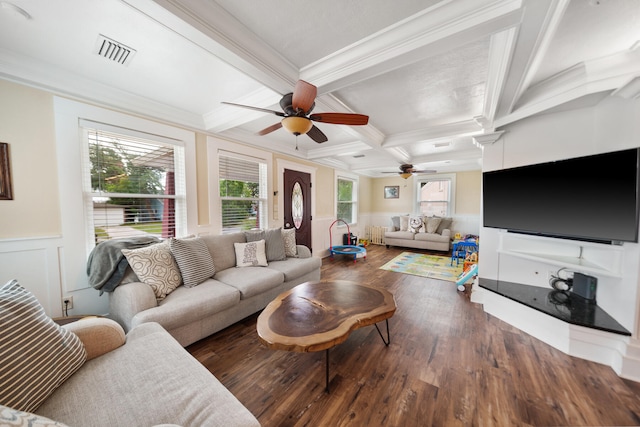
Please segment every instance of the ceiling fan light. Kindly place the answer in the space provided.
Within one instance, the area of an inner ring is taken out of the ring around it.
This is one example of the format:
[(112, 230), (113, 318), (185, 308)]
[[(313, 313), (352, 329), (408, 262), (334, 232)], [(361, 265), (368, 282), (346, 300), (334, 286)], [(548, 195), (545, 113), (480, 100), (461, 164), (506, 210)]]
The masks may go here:
[(305, 117), (289, 116), (282, 119), (281, 123), (284, 128), (295, 135), (305, 134), (313, 127), (312, 121)]
[(407, 179), (412, 176), (412, 174), (408, 172), (403, 172), (405, 173), (401, 173), (400, 175), (403, 179)]

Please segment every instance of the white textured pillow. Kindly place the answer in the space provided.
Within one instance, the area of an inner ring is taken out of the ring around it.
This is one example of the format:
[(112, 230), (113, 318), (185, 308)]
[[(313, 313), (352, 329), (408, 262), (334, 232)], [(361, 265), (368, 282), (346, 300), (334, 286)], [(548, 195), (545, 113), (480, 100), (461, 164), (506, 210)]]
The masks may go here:
[(442, 218), (432, 217), (427, 219), (426, 224), (426, 232), (429, 233), (435, 233), (442, 220)]
[(290, 229), (282, 229), (282, 233), (285, 249), (285, 253), (286, 257), (297, 257), (296, 236), (296, 231), (295, 227)]
[(57, 422), (45, 417), (29, 412), (22, 411), (4, 406), (5, 405), (0, 405), (0, 426), (15, 427), (68, 427), (67, 425)]
[(183, 283), (179, 268), (171, 252), (168, 240), (164, 242), (141, 248), (131, 250), (127, 249), (121, 250), (135, 274), (142, 282), (150, 286), (154, 292), (157, 300), (161, 300)]
[(265, 240), (259, 240), (259, 241), (243, 243), (234, 243), (234, 245), (236, 256), (236, 267), (259, 266), (268, 266), (265, 250)]
[(175, 259), (180, 271), (184, 285), (187, 288), (196, 286), (215, 274), (215, 269), (212, 258), (206, 245), (202, 239), (196, 237), (188, 239), (170, 239), (170, 250)]
[(80, 339), (74, 334), (58, 325), (46, 315), (43, 308), (33, 294), (19, 285), (16, 279), (0, 287), (0, 404), (22, 411), (33, 412), (68, 378), (83, 365), (86, 359), (86, 351)]

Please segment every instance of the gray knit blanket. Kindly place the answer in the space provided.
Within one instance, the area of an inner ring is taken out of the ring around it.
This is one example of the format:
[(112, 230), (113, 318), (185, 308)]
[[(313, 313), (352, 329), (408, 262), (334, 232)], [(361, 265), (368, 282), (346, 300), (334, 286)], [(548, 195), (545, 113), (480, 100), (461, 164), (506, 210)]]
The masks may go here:
[(112, 239), (99, 243), (90, 253), (87, 263), (87, 273), (90, 285), (96, 289), (100, 290), (100, 296), (104, 292), (112, 292), (118, 286), (126, 271), (128, 265), (127, 261), (122, 252), (122, 249), (133, 249), (146, 246), (160, 242), (160, 239), (153, 236), (138, 236), (128, 238)]

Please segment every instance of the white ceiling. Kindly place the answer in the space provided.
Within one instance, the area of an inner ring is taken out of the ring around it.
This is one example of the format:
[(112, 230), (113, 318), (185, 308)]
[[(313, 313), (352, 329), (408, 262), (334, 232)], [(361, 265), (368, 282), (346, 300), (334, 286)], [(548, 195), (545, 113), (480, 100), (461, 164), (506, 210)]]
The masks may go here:
[[(637, 97), (640, 93), (640, 1), (632, 0), (368, 0), (55, 0), (0, 0), (0, 77), (162, 120), (369, 176), (396, 171), (401, 163), (410, 162), (418, 168), (449, 172), (481, 168), (481, 149), (474, 141), (491, 143), (501, 126), (541, 112), (600, 102), (607, 95)], [(320, 145), (303, 135), (297, 138), (283, 129), (258, 137), (256, 132), (279, 121), (277, 116), (221, 104), (225, 101), (277, 110), (280, 97), (291, 90), (299, 78), (318, 86), (315, 112), (357, 112), (370, 116), (369, 125), (355, 127), (317, 123), (330, 140)], [(101, 34), (137, 51), (125, 66), (96, 55), (95, 44)]]

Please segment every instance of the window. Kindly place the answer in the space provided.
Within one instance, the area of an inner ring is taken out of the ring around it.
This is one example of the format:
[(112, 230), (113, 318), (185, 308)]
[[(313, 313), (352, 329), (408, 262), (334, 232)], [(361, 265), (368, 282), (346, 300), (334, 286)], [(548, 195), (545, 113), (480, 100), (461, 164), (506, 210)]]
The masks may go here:
[(84, 192), (85, 210), (89, 235), (93, 237), (95, 244), (108, 239), (146, 235), (151, 235), (161, 238), (175, 237), (178, 229), (182, 235), (186, 228), (184, 170), (184, 150), (181, 146), (88, 127), (83, 129), (86, 144)]
[(449, 178), (439, 178), (437, 179), (422, 179), (417, 181), (418, 193), (418, 210), (420, 214), (427, 216), (441, 216), (439, 217), (451, 216), (452, 212), (451, 199), (452, 201), (452, 180)]
[(263, 161), (234, 153), (219, 152), (219, 188), (222, 224), (222, 234), (226, 233), (257, 228), (267, 228), (268, 222), (267, 216), (268, 212), (267, 193), (267, 164)]
[(349, 224), (357, 223), (357, 180), (343, 177), (338, 177), (337, 182), (337, 218), (343, 220)]

